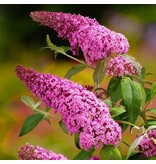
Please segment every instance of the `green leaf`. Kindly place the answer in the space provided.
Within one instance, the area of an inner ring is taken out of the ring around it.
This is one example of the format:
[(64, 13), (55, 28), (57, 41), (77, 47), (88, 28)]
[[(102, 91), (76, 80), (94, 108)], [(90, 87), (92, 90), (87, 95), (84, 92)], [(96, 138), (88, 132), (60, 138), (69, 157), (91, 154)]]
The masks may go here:
[(147, 158), (143, 156), (142, 157), (142, 153), (138, 152), (136, 153), (132, 153), (128, 160), (145, 160)]
[(112, 102), (115, 103), (122, 98), (121, 91), (121, 78), (115, 78), (117, 79), (111, 78), (111, 80), (109, 82), (107, 90), (108, 91), (108, 95), (109, 95)]
[(51, 125), (51, 124), (48, 114), (45, 114), (43, 118), (44, 119)]
[(141, 91), (141, 108), (143, 109), (145, 107), (146, 101), (146, 93), (144, 88), (140, 85)]
[(51, 41), (49, 35), (46, 35), (46, 39), (48, 47), (53, 51), (54, 51), (55, 54), (59, 53), (64, 54), (65, 52), (64, 48), (54, 45)]
[(151, 98), (151, 89), (148, 88), (144, 88), (146, 96), (146, 102), (148, 102)]
[(156, 125), (156, 121), (152, 120), (153, 121), (148, 121), (148, 124), (151, 125)]
[(130, 146), (127, 154), (126, 159), (128, 159), (132, 153), (138, 145), (143, 137), (143, 135), (139, 136), (137, 139), (136, 138)]
[(108, 147), (103, 147), (100, 152), (100, 159), (103, 160), (121, 160), (122, 159), (121, 154), (117, 147), (111, 146), (106, 146)]
[(40, 101), (36, 103), (34, 107), (36, 109), (40, 106), (42, 102)]
[(110, 99), (106, 99), (102, 101), (110, 107), (112, 107), (112, 103)]
[(142, 67), (141, 71), (141, 75), (142, 79), (144, 79), (146, 74), (145, 75), (146, 70), (145, 67)]
[(142, 90), (140, 84), (136, 82), (131, 80), (130, 78), (126, 77), (124, 77), (121, 82), (121, 88), (124, 105), (126, 106), (126, 109), (128, 113), (129, 118), (131, 123), (135, 123), (136, 120), (140, 112), (142, 103)]
[(94, 149), (92, 149), (88, 151), (82, 150), (75, 156), (73, 160), (87, 160), (91, 158), (94, 151)]
[(124, 54), (125, 57), (129, 60), (130, 60), (133, 65), (136, 69), (140, 78), (141, 79), (142, 79), (141, 70), (138, 65), (137, 61), (131, 56), (127, 55), (129, 54)]
[(99, 86), (103, 79), (105, 75), (105, 68), (106, 64), (105, 60), (99, 60), (96, 65), (95, 70), (93, 76), (93, 77), (95, 88), (99, 88)]
[(127, 111), (125, 109), (123, 106), (118, 106), (116, 107), (110, 108), (110, 113), (113, 118)]
[(78, 149), (82, 149), (81, 148), (79, 144), (79, 135), (81, 135), (77, 133), (75, 134), (74, 135), (74, 140), (75, 144)]
[(150, 126), (146, 129), (146, 133), (147, 132), (151, 130), (156, 129), (156, 125), (152, 125)]
[(153, 141), (156, 146), (156, 139), (154, 138), (152, 138)]
[(38, 113), (37, 114), (31, 115), (26, 118), (26, 120), (25, 120), (20, 133), (19, 136), (20, 137), (26, 134), (36, 127), (41, 120), (42, 120), (43, 116), (42, 114)]
[(154, 114), (156, 114), (156, 108), (151, 108), (147, 110), (151, 112)]
[(66, 74), (64, 78), (70, 79), (70, 78), (83, 70), (87, 67), (88, 66), (86, 66), (82, 64), (78, 64), (74, 66), (66, 73)]
[(156, 93), (156, 82), (152, 84), (151, 93), (151, 99), (153, 99)]
[(59, 125), (63, 131), (67, 134), (68, 134), (68, 132), (65, 125), (61, 119), (59, 122)]
[(26, 105), (34, 109), (35, 107), (35, 103), (33, 99), (31, 97), (27, 96), (21, 96), (21, 101)]
[(47, 109), (45, 109), (47, 113), (48, 113), (51, 108), (47, 107), (45, 108)]
[(156, 160), (156, 156), (153, 156), (149, 159), (152, 160)]

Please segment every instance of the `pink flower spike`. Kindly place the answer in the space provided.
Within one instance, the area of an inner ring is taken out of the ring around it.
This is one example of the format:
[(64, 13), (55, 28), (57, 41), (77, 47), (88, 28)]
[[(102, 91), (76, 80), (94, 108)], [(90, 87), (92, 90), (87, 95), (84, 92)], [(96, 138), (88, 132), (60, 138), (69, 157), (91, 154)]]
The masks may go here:
[(47, 26), (53, 29), (58, 33), (58, 37), (60, 37), (68, 40), (70, 44), (70, 48), (73, 53), (73, 55), (75, 55), (79, 54), (79, 48), (81, 48), (87, 63), (90, 65), (92, 65), (97, 61), (105, 58), (114, 53), (119, 54), (127, 53), (129, 48), (129, 44), (128, 41), (125, 36), (119, 33), (114, 32), (103, 26), (99, 24), (96, 20), (97, 19), (92, 19), (88, 17), (81, 16), (80, 14), (78, 15), (60, 12), (34, 11), (36, 12), (31, 12), (30, 15), (34, 21), (38, 22), (42, 25)]
[[(133, 65), (131, 61), (126, 58), (125, 56), (119, 55), (114, 58), (110, 59), (110, 60), (107, 66), (106, 75), (107, 76), (119, 77), (127, 75), (137, 75), (138, 73), (136, 69)], [(141, 65), (137, 62), (138, 66), (140, 70), (142, 69)]]
[(65, 123), (67, 129), (70, 134), (80, 133), (80, 146), (87, 150), (93, 147), (97, 148), (108, 144), (117, 146), (121, 140), (122, 133), (120, 127), (111, 117), (109, 112), (109, 108), (104, 102), (97, 98), (95, 94), (87, 89), (81, 85), (71, 81), (67, 79), (61, 79), (60, 77), (49, 74), (38, 73), (31, 69), (20, 66), (16, 66), (16, 73), (20, 80), (24, 82), (28, 89), (36, 96), (40, 98), (43, 103), (48, 107), (54, 108), (54, 111), (61, 114), (63, 122)]
[(49, 150), (44, 149), (43, 147), (30, 145), (29, 143), (26, 143), (26, 145), (20, 147), (18, 151), (18, 153), (19, 159), (24, 160), (66, 160), (68, 159), (61, 154), (57, 154)]

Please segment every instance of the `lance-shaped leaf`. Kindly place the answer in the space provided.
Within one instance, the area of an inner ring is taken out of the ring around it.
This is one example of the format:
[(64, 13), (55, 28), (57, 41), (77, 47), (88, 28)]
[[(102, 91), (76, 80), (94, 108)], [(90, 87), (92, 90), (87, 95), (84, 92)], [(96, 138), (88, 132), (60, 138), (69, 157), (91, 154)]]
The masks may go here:
[(65, 78), (70, 79), (71, 77), (84, 70), (87, 66), (82, 64), (78, 64), (74, 66), (66, 73)]
[(78, 149), (82, 149), (81, 148), (79, 144), (79, 135), (81, 135), (77, 133), (75, 134), (74, 135), (74, 140), (75, 144)]
[(92, 149), (88, 151), (82, 150), (75, 156), (73, 160), (87, 160), (91, 158), (94, 151), (94, 149)]
[(156, 108), (151, 108), (147, 110), (151, 112), (154, 114), (156, 114)]
[(55, 54), (59, 53), (64, 54), (65, 52), (65, 50), (61, 47), (54, 45), (51, 41), (49, 35), (46, 35), (46, 38), (47, 44), (52, 51), (54, 51)]
[(65, 125), (63, 121), (60, 120), (59, 123), (59, 125), (63, 131), (67, 134), (68, 134), (68, 132)]
[(131, 123), (135, 123), (136, 120), (141, 110), (142, 100), (142, 90), (140, 84), (136, 82), (131, 80), (130, 78), (126, 77), (121, 80), (121, 90), (122, 94), (123, 102), (126, 107), (127, 113), (128, 111), (128, 116), (130, 120)]
[(111, 146), (105, 146), (107, 147), (103, 147), (101, 150), (100, 155), (100, 159), (103, 160), (121, 160), (122, 159), (121, 154), (117, 147)]
[(127, 154), (126, 159), (128, 159), (132, 153), (139, 144), (141, 140), (143, 137), (143, 135), (140, 136), (136, 139), (134, 141), (130, 146)]
[(114, 104), (115, 103), (122, 98), (121, 91), (121, 78), (115, 78), (117, 79), (111, 78), (111, 80), (109, 82), (107, 92), (108, 90), (108, 97), (109, 95), (111, 100)]
[(127, 111), (125, 109), (123, 106), (118, 106), (116, 107), (110, 108), (110, 113), (112, 117), (115, 117)]
[(95, 88), (99, 88), (99, 86), (103, 79), (105, 75), (105, 67), (106, 63), (105, 60), (101, 60), (97, 62), (93, 76), (93, 77)]
[(156, 82), (152, 84), (151, 93), (151, 99), (153, 99), (156, 94)]
[(38, 124), (42, 119), (44, 115), (39, 113), (36, 113), (36, 114), (28, 116), (24, 122), (24, 124), (23, 125), (20, 133), (19, 136), (20, 137), (26, 134), (36, 127)]
[(152, 125), (150, 126), (146, 129), (146, 133), (147, 132), (151, 130), (156, 129), (156, 125)]
[(36, 109), (40, 106), (42, 102), (40, 101), (36, 103), (34, 107)]
[(35, 103), (33, 99), (31, 97), (27, 96), (21, 96), (21, 101), (26, 105), (34, 109), (35, 107)]

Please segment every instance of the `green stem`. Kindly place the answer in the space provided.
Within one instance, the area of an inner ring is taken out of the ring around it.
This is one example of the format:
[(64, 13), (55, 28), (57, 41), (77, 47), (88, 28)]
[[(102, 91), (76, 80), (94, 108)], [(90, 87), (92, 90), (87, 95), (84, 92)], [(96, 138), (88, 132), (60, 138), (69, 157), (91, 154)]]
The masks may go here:
[(144, 112), (141, 112), (140, 115), (144, 121), (146, 129), (148, 126), (149, 128), (149, 126), (146, 116)]
[(32, 109), (35, 111), (44, 115), (47, 115), (51, 117), (56, 119), (61, 120), (61, 119), (55, 116), (51, 115), (51, 114), (38, 109)]
[(92, 69), (93, 69), (95, 68), (88, 65), (88, 64), (83, 61), (76, 58), (67, 54), (68, 53), (61, 53), (66, 56), (67, 56), (67, 57), (72, 59), (88, 67)]
[(120, 120), (116, 120), (116, 122), (126, 124), (130, 125), (138, 129), (141, 129), (139, 127), (129, 122)]

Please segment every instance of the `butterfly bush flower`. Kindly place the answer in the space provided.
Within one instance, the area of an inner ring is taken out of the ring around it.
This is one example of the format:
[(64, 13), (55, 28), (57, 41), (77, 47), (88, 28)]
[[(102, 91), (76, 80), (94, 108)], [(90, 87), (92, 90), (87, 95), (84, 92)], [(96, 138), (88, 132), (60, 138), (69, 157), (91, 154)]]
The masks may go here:
[[(107, 76), (111, 76), (118, 77), (126, 75), (137, 75), (138, 73), (138, 72), (134, 66), (133, 66), (132, 62), (125, 57), (126, 56), (119, 55), (114, 58), (110, 59), (110, 60), (107, 67), (106, 74)], [(142, 67), (141, 66), (137, 61), (138, 67), (141, 70)]]
[(60, 113), (68, 131), (71, 135), (76, 133), (80, 133), (80, 146), (87, 150), (93, 147), (97, 148), (108, 144), (117, 146), (120, 142), (122, 133), (119, 125), (112, 119), (110, 115), (108, 106), (103, 102), (99, 99), (96, 96), (93, 92), (89, 91), (83, 86), (79, 84), (73, 82), (67, 79), (61, 79), (60, 77), (49, 74), (38, 73), (31, 69), (26, 68), (22, 66), (16, 66), (16, 72), (17, 76), (25, 83), (27, 87), (33, 94), (41, 99), (43, 103), (45, 103), (47, 107), (52, 107), (56, 113)]
[(112, 31), (105, 27), (100, 25), (96, 20), (97, 19), (93, 19), (79, 15), (72, 14), (60, 12), (59, 12), (34, 11), (36, 12), (31, 12), (30, 15), (34, 21), (40, 22), (41, 25), (47, 26), (53, 29), (58, 33), (58, 37), (60, 37), (68, 40), (70, 44), (70, 48), (73, 53), (73, 55), (77, 55), (79, 53), (79, 49), (80, 47), (88, 64), (93, 65), (94, 63), (95, 62), (99, 60), (104, 59), (108, 56), (113, 53), (120, 54), (128, 52), (129, 46), (128, 40), (125, 37), (125, 36), (119, 33)]
[(89, 159), (92, 160), (100, 160), (100, 157), (98, 156), (93, 156)]
[(143, 156), (150, 158), (151, 157), (156, 155), (156, 145), (154, 141), (152, 140), (155, 139), (156, 139), (156, 130), (150, 130), (147, 134), (147, 136), (144, 136), (137, 147), (138, 150), (142, 152)]
[(28, 143), (26, 143), (26, 145), (20, 147), (18, 151), (18, 153), (19, 159), (24, 160), (67, 160), (66, 156), (65, 158), (64, 155), (60, 154), (57, 154), (49, 150), (44, 149), (43, 147), (31, 145)]

